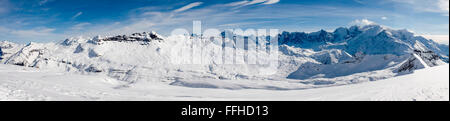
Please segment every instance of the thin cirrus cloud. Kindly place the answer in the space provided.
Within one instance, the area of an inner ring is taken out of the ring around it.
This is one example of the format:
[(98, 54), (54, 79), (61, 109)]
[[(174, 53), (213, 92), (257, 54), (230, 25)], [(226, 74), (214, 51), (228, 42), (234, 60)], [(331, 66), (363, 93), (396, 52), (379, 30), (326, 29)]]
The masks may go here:
[(241, 1), (233, 2), (226, 5), (231, 6), (245, 6), (259, 4), (264, 4), (266, 5), (275, 4), (281, 1), (279, 0), (245, 0)]
[(73, 16), (72, 19), (75, 19), (83, 14), (83, 12), (79, 12)]
[(39, 0), (39, 5), (41, 5), (41, 6), (47, 3), (48, 2), (50, 1), (48, 0), (41, 0), (40, 2)]
[(444, 44), (449, 45), (449, 35), (420, 35), (428, 39), (431, 39), (441, 44)]
[(251, 1), (250, 1), (247, 3), (243, 5), (252, 5), (262, 3), (268, 1), (266, 0), (253, 0)]
[(440, 13), (445, 16), (448, 16), (449, 14), (449, 0), (388, 0), (395, 3), (399, 3), (412, 8), (416, 11), (423, 12), (427, 12)]
[(243, 5), (249, 2), (250, 1), (243, 0), (245, 1), (239, 1), (226, 4), (226, 6), (238, 6)]
[(173, 11), (176, 12), (182, 12), (193, 8), (201, 5), (202, 4), (204, 3), (202, 2), (193, 2), (195, 3), (191, 3), (187, 5), (182, 7), (175, 10)]
[(51, 35), (54, 30), (55, 32), (55, 29), (51, 28), (41, 28), (41, 29), (25, 30), (15, 30), (11, 31), (11, 35), (12, 34), (20, 36), (40, 36)]
[(75, 30), (80, 30), (85, 29), (83, 28), (89, 25), (91, 25), (91, 23), (84, 22), (86, 23), (80, 23), (75, 25), (70, 29)]
[(57, 38), (61, 39), (65, 36), (58, 34), (56, 34), (54, 33), (56, 29), (52, 28), (41, 27), (32, 29), (12, 29), (4, 28), (0, 27), (0, 36), (4, 37), (4, 39), (14, 39), (16, 43), (17, 42), (26, 42), (35, 41), (50, 40), (54, 40)]
[(280, 0), (268, 0), (264, 3), (262, 4), (274, 4), (280, 2)]

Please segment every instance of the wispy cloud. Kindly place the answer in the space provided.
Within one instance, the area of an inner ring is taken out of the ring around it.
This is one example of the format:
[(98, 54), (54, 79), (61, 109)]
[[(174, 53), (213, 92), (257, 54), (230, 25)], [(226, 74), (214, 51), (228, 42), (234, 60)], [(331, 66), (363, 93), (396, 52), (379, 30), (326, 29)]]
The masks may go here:
[(73, 19), (75, 19), (83, 14), (83, 12), (79, 12), (75, 14), (72, 18)]
[(13, 39), (17, 41), (23, 42), (38, 41), (55, 41), (55, 38), (57, 38), (61, 39), (65, 36), (58, 34), (56, 34), (54, 33), (56, 29), (52, 28), (42, 27), (38, 27), (30, 29), (16, 29), (0, 27), (0, 36), (5, 40), (9, 40)]
[(23, 30), (15, 30), (11, 31), (11, 34), (19, 36), (29, 37), (30, 36), (34, 36), (34, 37), (38, 36), (42, 36), (51, 35), (54, 30), (55, 32), (55, 29), (51, 28), (37, 28), (39, 29)]
[(86, 26), (91, 25), (91, 23), (83, 22), (85, 23), (80, 23), (75, 25), (70, 28), (73, 30), (81, 30), (85, 28)]
[(279, 0), (242, 0), (244, 1), (239, 1), (226, 4), (228, 6), (240, 6), (240, 7), (252, 5), (259, 4), (263, 4), (267, 5), (279, 3), (281, 1)]
[(252, 5), (262, 3), (268, 1), (266, 0), (253, 0), (251, 1), (250, 1), (247, 3), (243, 5)]
[(195, 3), (191, 3), (187, 5), (182, 7), (175, 10), (173, 11), (176, 12), (182, 12), (190, 9), (201, 5), (202, 4), (204, 3), (202, 2), (193, 2)]
[(257, 24), (261, 24), (270, 23), (270, 21), (263, 21), (259, 22), (243, 22), (233, 23), (218, 25), (220, 27), (224, 27), (237, 28), (241, 28), (243, 26), (253, 25)]
[(250, 1), (245, 0), (243, 1), (239, 1), (226, 4), (226, 6), (238, 6), (243, 5), (249, 2)]
[(367, 19), (357, 19), (359, 20), (355, 20), (350, 23), (352, 25), (357, 25), (361, 26), (370, 25), (376, 24), (376, 23)]
[(444, 11), (449, 11), (449, 0), (439, 0), (439, 8)]
[(398, 3), (403, 4), (406, 6), (412, 7), (414, 10), (422, 12), (427, 12), (442, 13), (442, 15), (447, 16), (448, 16), (449, 12), (449, 0), (388, 0), (390, 1)]
[(40, 2), (39, 0), (39, 5), (41, 5), (41, 6), (49, 2), (51, 0), (41, 0)]
[[(217, 3), (197, 2), (190, 3), (180, 6), (172, 4), (141, 6), (137, 8), (129, 8), (124, 13), (128, 12), (128, 15), (121, 15), (121, 19), (111, 18), (106, 17), (101, 19), (106, 21), (89, 20), (89, 18), (83, 18), (90, 23), (84, 23), (80, 18), (89, 13), (95, 14), (87, 9), (77, 13), (67, 13), (57, 11), (52, 14), (67, 15), (72, 18), (54, 18), (44, 15), (40, 16), (35, 14), (24, 16), (19, 14), (15, 15), (11, 14), (6, 17), (0, 18), (0, 38), (4, 39), (13, 38), (29, 38), (23, 36), (15, 36), (21, 34), (22, 35), (41, 35), (38, 39), (50, 37), (57, 41), (65, 38), (57, 38), (83, 35), (87, 36), (127, 34), (136, 32), (149, 31), (156, 31), (161, 34), (170, 36), (171, 30), (179, 28), (191, 29), (193, 20), (201, 20), (205, 29), (212, 28), (221, 29), (244, 28), (277, 28), (288, 31), (316, 31), (321, 29), (330, 30), (338, 27), (350, 25), (348, 23), (355, 20), (352, 24), (362, 24), (364, 25), (376, 23), (369, 20), (375, 20), (378, 24), (411, 29), (422, 33), (429, 32), (436, 35), (445, 34), (448, 32), (448, 27), (442, 26), (442, 22), (438, 21), (432, 24), (437, 26), (424, 25), (420, 20), (413, 19), (419, 17), (412, 14), (404, 14), (404, 12), (410, 12), (410, 9), (399, 9), (399, 11), (393, 11), (389, 8), (400, 6), (422, 8), (419, 4), (420, 0), (403, 0), (403, 2), (396, 2), (401, 0), (383, 0), (383, 2), (389, 1), (381, 7), (363, 7), (366, 6), (377, 6), (383, 3), (379, 1), (373, 0), (353, 0), (363, 2), (364, 6), (357, 7), (353, 6), (336, 6), (335, 4), (321, 1), (307, 5), (290, 1), (272, 0), (229, 0), (230, 2)], [(449, 9), (443, 4), (438, 8), (439, 1), (444, 3), (449, 0), (429, 0), (435, 2), (431, 4), (435, 12), (444, 14), (449, 12), (442, 12)], [(0, 16), (4, 8), (2, 2), (11, 0), (0, 0)], [(35, 0), (34, 6), (40, 1), (46, 1), (46, 0)], [(414, 24), (408, 24), (403, 21), (407, 21)], [(46, 5), (47, 3), (55, 0), (47, 0)], [(11, 35), (5, 35), (6, 32)], [(279, 4), (283, 2), (287, 4)], [(45, 26), (48, 27), (46, 31)]]
[(446, 12), (445, 11), (447, 12), (442, 14), (445, 16), (449, 16), (449, 0), (439, 0), (439, 7), (442, 11)]
[(352, 0), (355, 2), (361, 4), (366, 4), (361, 0)]
[(279, 0), (268, 0), (264, 3), (262, 4), (275, 4), (281, 1)]
[(441, 44), (447, 44), (448, 46), (449, 42), (449, 35), (420, 35), (428, 39), (431, 39)]

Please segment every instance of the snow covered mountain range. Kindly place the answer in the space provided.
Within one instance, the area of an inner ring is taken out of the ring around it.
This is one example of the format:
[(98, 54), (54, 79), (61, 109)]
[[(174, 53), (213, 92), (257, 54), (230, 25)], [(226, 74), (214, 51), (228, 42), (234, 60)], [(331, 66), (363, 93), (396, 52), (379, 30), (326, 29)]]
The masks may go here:
[[(103, 37), (99, 36), (91, 38), (75, 37), (56, 43), (30, 43), (26, 45), (17, 44), (5, 41), (0, 42), (0, 63), (50, 70), (91, 75), (100, 75), (109, 77), (120, 81), (121, 85), (116, 88), (132, 87), (144, 83), (155, 83), (198, 88), (247, 89), (272, 89), (279, 90), (302, 89), (350, 84), (385, 79), (410, 73), (417, 69), (426, 68), (445, 64), (449, 62), (449, 46), (440, 44), (420, 36), (416, 36), (407, 30), (394, 30), (378, 25), (368, 25), (366, 26), (353, 26), (349, 28), (338, 28), (334, 32), (320, 31), (311, 33), (297, 32), (283, 32), (278, 36), (279, 42), (279, 52), (277, 73), (269, 75), (261, 75), (264, 71), (263, 67), (256, 65), (232, 65), (211, 63), (201, 65), (189, 64), (179, 65), (171, 63), (174, 59), (171, 55), (173, 49), (177, 43), (182, 43), (179, 38), (184, 36), (174, 36), (164, 37), (153, 32), (148, 32), (110, 37)], [(217, 49), (228, 48), (218, 45), (211, 47)], [(204, 53), (208, 55), (213, 55), (213, 53)]]

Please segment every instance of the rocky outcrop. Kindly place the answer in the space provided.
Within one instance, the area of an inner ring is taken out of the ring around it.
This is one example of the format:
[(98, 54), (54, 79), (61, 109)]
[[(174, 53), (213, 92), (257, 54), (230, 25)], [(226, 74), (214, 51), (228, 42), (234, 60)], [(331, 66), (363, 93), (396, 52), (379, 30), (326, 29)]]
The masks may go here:
[(421, 57), (421, 58), (427, 65), (431, 67), (441, 65), (443, 64), (442, 60), (440, 60), (440, 58), (437, 54), (432, 51), (426, 51), (414, 50), (414, 53), (420, 57)]
[(446, 62), (443, 62), (437, 54), (432, 51), (414, 50), (414, 52), (412, 53), (410, 58), (399, 67), (399, 68), (395, 71), (399, 73), (408, 72), (412, 72), (417, 69), (422, 69), (428, 67), (432, 67), (444, 64)]
[(425, 66), (421, 63), (420, 62), (416, 57), (413, 56), (410, 58), (398, 68), (399, 69), (395, 71), (398, 73), (413, 72), (414, 70), (419, 69), (425, 68)]
[(99, 39), (95, 40), (99, 42), (106, 41), (115, 41), (122, 42), (126, 41), (133, 42), (137, 41), (144, 42), (149, 42), (154, 40), (157, 41), (162, 41), (163, 39), (162, 37), (154, 32), (144, 32), (142, 33), (134, 33), (128, 36), (129, 35), (120, 35), (112, 37), (109, 37), (101, 39)]
[(4, 59), (2, 58), (3, 54), (3, 52), (1, 46), (0, 49), (0, 60)]

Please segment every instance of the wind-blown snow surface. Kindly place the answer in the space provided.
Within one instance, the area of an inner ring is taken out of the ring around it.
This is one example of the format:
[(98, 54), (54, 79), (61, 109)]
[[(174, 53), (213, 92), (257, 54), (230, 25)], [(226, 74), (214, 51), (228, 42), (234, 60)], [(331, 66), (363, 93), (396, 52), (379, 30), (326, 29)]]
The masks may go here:
[(271, 90), (253, 89), (235, 90), (221, 89), (199, 88), (192, 88), (154, 83), (147, 83), (138, 85), (132, 88), (121, 88), (121, 82), (106, 76), (94, 76), (44, 71), (38, 69), (8, 65), (0, 65), (0, 100), (202, 100), (275, 100), (356, 100), (386, 100), (409, 101), (434, 101), (438, 100), (449, 101), (449, 65), (438, 66), (415, 71), (413, 74), (406, 75), (388, 79), (371, 82), (341, 86), (314, 89), (298, 90)]

